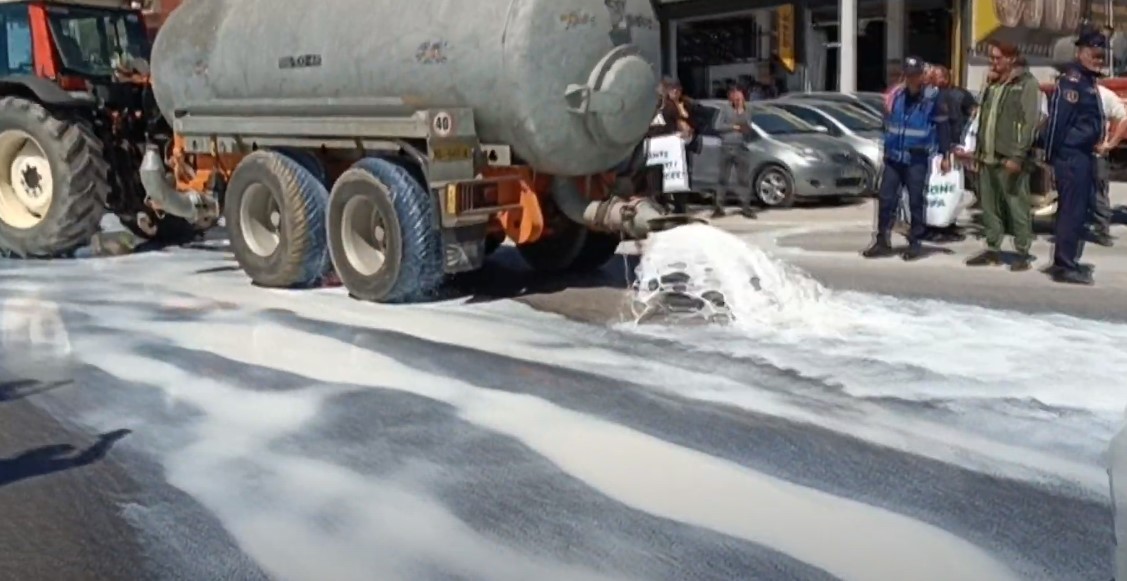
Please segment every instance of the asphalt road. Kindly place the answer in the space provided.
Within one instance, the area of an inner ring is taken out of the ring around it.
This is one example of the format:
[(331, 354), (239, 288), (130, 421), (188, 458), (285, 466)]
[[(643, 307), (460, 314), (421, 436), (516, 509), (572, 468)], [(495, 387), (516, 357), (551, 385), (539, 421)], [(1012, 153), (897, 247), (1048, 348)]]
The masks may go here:
[[(1105, 579), (1111, 576), (1112, 523), (1101, 451), (1118, 424), (1114, 383), (1125, 368), (1121, 325), (1040, 313), (1122, 319), (1124, 292), (1119, 249), (1095, 257), (1099, 287), (1059, 290), (1031, 273), (967, 272), (955, 254), (916, 264), (861, 264), (854, 247), (864, 240), (864, 207), (783, 212), (754, 223), (722, 221), (743, 239), (800, 265), (835, 291), (825, 302), (783, 314), (811, 324), (836, 308), (860, 313), (832, 332), (779, 325), (755, 329), (642, 329), (623, 324), (627, 267), (616, 262), (595, 277), (550, 280), (530, 276), (507, 249), (482, 274), (460, 280), (457, 299), (401, 308), (357, 303), (338, 290), (279, 292), (252, 288), (216, 248), (53, 263), (0, 262), (0, 580), (267, 579), (325, 580), (528, 579), (983, 579)], [(1107, 365), (1069, 379), (1067, 365), (1028, 350), (1017, 334), (1062, 357), (1078, 342)], [(926, 354), (903, 341), (926, 324), (943, 327)], [(958, 299), (990, 308), (913, 302), (914, 297)]]

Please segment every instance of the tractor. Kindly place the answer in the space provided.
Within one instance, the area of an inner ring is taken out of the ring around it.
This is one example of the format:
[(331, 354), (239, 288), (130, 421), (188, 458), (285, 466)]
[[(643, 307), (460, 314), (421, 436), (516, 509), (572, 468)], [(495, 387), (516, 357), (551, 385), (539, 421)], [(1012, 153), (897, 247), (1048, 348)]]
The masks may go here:
[(149, 83), (147, 59), (151, 48), (142, 12), (122, 6), (121, 0), (15, 1), (0, 0), (1, 35), (8, 52), (0, 82), (0, 252), (26, 258), (66, 257), (91, 241), (106, 213), (115, 214), (128, 229), (142, 238), (184, 242), (211, 224), (193, 224), (181, 218), (165, 215), (146, 195), (138, 174), (146, 143), (169, 147), (172, 132), (157, 110)]

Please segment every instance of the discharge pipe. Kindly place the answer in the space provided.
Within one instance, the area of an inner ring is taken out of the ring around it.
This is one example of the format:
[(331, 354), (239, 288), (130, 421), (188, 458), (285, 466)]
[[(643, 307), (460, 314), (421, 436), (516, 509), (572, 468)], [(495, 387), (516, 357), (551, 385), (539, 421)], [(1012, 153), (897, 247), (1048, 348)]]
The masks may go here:
[(194, 224), (204, 219), (215, 217), (219, 212), (218, 203), (211, 197), (195, 191), (179, 192), (166, 176), (166, 168), (159, 147), (154, 144), (148, 144), (139, 171), (142, 186), (148, 196), (160, 210), (168, 214), (182, 218)]
[(632, 238), (641, 239), (649, 235), (667, 214), (666, 210), (649, 198), (641, 197), (631, 199), (615, 196), (603, 201), (589, 201), (573, 179), (556, 177), (552, 184), (552, 199), (564, 215), (573, 221), (599, 231), (621, 232)]

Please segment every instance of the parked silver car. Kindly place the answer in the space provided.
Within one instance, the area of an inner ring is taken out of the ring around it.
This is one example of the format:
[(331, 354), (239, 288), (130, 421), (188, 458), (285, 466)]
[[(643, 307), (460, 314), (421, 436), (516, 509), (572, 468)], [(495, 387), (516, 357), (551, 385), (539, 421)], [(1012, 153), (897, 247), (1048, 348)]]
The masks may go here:
[(790, 100), (809, 100), (830, 101), (850, 104), (856, 107), (861, 108), (872, 114), (883, 117), (884, 113), (884, 97), (881, 93), (871, 92), (842, 93), (838, 92), (821, 91), (817, 92), (796, 92), (783, 94), (779, 99)]
[(829, 135), (839, 138), (850, 144), (866, 163), (871, 180), (870, 185), (875, 184), (882, 164), (883, 153), (882, 148), (883, 122), (881, 118), (861, 112), (838, 102), (807, 100), (780, 101), (771, 102), (771, 104), (787, 111), (816, 127), (823, 127)]
[[(788, 207), (801, 198), (858, 196), (866, 193), (868, 177), (865, 163), (849, 144), (826, 133), (783, 109), (767, 104), (752, 103), (748, 105), (751, 114), (751, 132), (746, 135), (745, 141), (751, 174), (749, 178), (753, 194), (767, 207)], [(720, 178), (721, 142), (713, 127), (722, 107), (731, 107), (726, 101), (709, 100), (698, 102), (698, 106), (711, 109), (711, 122), (702, 126), (700, 151), (691, 155), (691, 188), (695, 191), (718, 191)], [(728, 180), (733, 190), (740, 182), (732, 175)]]

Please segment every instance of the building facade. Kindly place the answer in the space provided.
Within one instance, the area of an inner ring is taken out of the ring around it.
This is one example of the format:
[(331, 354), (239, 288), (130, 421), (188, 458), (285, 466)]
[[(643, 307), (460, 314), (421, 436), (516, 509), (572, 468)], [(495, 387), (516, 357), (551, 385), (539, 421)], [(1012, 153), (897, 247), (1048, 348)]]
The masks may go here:
[(775, 0), (653, 0), (663, 28), (664, 54), (663, 73), (678, 77), (692, 96), (712, 96), (717, 88), (730, 81), (779, 77), (790, 90), (882, 90), (899, 76), (900, 62), (909, 54), (950, 68), (956, 81), (975, 91), (982, 85), (988, 65), (985, 56), (985, 42), (996, 37), (1020, 45), (1037, 77), (1049, 78), (1052, 62), (1072, 57), (1071, 36), (1083, 19), (1119, 30), (1113, 38), (1115, 71), (1127, 71), (1127, 0), (796, 0), (788, 3)]

